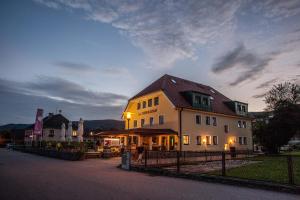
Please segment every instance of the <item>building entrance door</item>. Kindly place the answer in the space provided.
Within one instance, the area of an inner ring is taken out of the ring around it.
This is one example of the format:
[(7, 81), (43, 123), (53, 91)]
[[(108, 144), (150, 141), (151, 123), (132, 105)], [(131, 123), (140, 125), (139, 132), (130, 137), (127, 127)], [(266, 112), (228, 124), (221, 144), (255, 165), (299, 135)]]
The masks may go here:
[(169, 150), (174, 150), (175, 148), (175, 137), (173, 136), (169, 136)]

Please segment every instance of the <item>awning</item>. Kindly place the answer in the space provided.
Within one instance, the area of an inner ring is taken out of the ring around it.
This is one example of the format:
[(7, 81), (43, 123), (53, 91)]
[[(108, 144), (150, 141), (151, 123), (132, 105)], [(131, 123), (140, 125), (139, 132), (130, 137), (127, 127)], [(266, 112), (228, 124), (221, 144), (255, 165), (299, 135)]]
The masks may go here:
[(148, 136), (163, 135), (175, 135), (179, 134), (175, 131), (171, 129), (158, 129), (142, 128), (138, 128), (136, 129), (125, 130), (109, 131), (105, 131), (98, 133), (94, 134), (94, 136), (108, 136), (125, 135), (132, 134), (144, 136)]

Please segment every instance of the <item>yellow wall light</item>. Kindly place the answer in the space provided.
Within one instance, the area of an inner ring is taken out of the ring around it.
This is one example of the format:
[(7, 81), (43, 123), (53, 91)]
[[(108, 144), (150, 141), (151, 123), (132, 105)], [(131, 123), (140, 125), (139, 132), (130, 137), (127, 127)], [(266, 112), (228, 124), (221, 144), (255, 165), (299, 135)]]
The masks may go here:
[(132, 113), (128, 112), (126, 114), (126, 119), (131, 119), (131, 114)]

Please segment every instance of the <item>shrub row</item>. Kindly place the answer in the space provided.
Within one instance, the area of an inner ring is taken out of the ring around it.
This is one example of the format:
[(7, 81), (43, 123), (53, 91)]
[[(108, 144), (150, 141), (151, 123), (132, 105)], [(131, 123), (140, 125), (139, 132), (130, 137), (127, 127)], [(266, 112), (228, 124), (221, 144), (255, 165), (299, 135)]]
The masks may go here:
[(39, 155), (44, 156), (61, 159), (66, 160), (74, 161), (83, 160), (85, 159), (85, 153), (82, 151), (60, 151), (52, 149), (35, 148), (22, 146), (16, 146), (12, 149), (17, 150), (23, 152), (36, 154)]

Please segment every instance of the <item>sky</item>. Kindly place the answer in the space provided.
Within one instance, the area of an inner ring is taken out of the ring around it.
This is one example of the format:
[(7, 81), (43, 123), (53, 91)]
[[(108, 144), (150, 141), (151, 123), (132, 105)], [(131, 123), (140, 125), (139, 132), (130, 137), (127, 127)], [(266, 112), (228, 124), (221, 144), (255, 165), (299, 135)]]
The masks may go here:
[(121, 115), (128, 99), (165, 73), (211, 86), (231, 99), (249, 103), (249, 111), (260, 111), (265, 108), (264, 95), (273, 85), (287, 81), (300, 84), (300, 0), (189, 0), (165, 1), (122, 0), (1, 0), (0, 8), (0, 124), (13, 123), (30, 123), (34, 121), (36, 109), (43, 108), (45, 113), (60, 111), (71, 120), (86, 119), (121, 119)]

